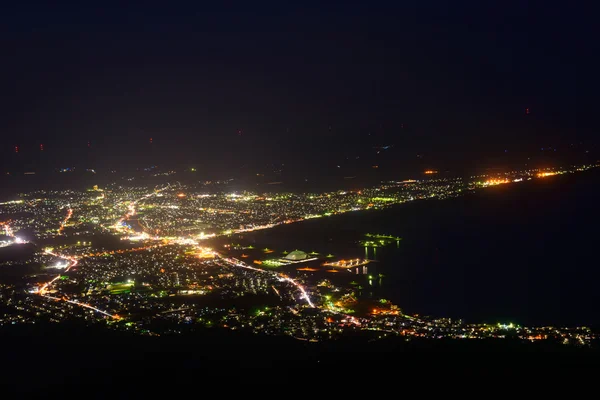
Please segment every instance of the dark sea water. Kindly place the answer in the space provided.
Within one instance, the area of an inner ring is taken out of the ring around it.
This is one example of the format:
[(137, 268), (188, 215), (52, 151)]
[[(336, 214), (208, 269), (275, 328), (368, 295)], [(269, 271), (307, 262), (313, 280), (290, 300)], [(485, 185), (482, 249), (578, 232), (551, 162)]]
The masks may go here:
[(365, 250), (356, 242), (367, 232), (397, 235), (403, 238), (400, 243), (369, 251), (369, 257), (380, 261), (369, 265), (369, 274), (385, 276), (380, 281), (376, 277), (371, 287), (365, 280), (367, 295), (382, 296), (391, 300), (407, 312), (443, 317), (462, 318), (471, 322), (512, 322), (523, 324), (600, 325), (600, 261), (598, 256), (600, 188), (600, 170), (565, 176), (560, 176), (485, 189), (477, 193), (449, 200), (433, 200), (409, 203), (385, 210), (352, 213), (283, 226), (269, 231), (257, 232), (245, 238), (260, 246), (270, 246), (278, 251), (298, 248), (307, 251), (330, 252), (339, 257), (365, 257)]

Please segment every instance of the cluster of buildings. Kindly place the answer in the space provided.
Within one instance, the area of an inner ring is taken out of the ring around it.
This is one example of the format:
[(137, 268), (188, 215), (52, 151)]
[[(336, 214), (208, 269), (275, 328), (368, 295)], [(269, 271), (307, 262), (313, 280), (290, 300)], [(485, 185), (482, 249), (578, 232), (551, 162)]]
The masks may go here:
[[(10, 248), (25, 242), (15, 239), (25, 235), (32, 250), (27, 258), (0, 262), (0, 268), (24, 268), (21, 276), (0, 277), (0, 326), (28, 323), (76, 320), (144, 334), (175, 334), (213, 327), (277, 335), (287, 335), (303, 340), (315, 341), (331, 339), (348, 334), (361, 334), (375, 339), (391, 335), (427, 338), (477, 339), (514, 337), (524, 340), (554, 339), (566, 344), (587, 345), (597, 337), (587, 328), (570, 329), (549, 327), (528, 328), (511, 325), (484, 325), (406, 315), (397, 307), (384, 302), (363, 312), (353, 288), (313, 280), (306, 274), (287, 275), (277, 270), (278, 265), (256, 265), (229, 258), (207, 247), (213, 237), (270, 228), (278, 225), (353, 211), (383, 208), (413, 200), (450, 198), (481, 187), (580, 171), (588, 166), (568, 169), (519, 171), (491, 176), (475, 176), (468, 178), (440, 178), (438, 173), (432, 179), (385, 182), (376, 187), (359, 190), (318, 193), (264, 193), (207, 191), (205, 182), (190, 185), (134, 186), (118, 183), (85, 191), (38, 191), (20, 195), (18, 199), (0, 204), (0, 222), (4, 234), (0, 241)], [(282, 265), (309, 260), (310, 254), (294, 251), (277, 260)], [(366, 240), (374, 246), (400, 239), (392, 237), (372, 235)], [(360, 260), (349, 260), (351, 266), (359, 265)]]

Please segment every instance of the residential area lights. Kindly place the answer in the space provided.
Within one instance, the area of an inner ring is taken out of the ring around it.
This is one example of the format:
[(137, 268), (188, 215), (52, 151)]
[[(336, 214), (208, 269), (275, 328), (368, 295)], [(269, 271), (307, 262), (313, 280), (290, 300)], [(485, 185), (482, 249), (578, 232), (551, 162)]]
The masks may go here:
[[(310, 266), (285, 270), (290, 264), (265, 262), (252, 266), (228, 254), (214, 251), (211, 240), (316, 218), (369, 209), (381, 209), (411, 201), (452, 198), (480, 188), (578, 172), (595, 167), (588, 165), (561, 169), (512, 171), (501, 174), (446, 178), (440, 173), (421, 180), (387, 181), (374, 187), (318, 193), (270, 193), (211, 191), (203, 183), (167, 185), (158, 188), (117, 183), (107, 185), (99, 197), (95, 191), (38, 191), (22, 194), (19, 200), (0, 204), (1, 232), (8, 238), (7, 245), (31, 241), (34, 254), (29, 262), (44, 266), (43, 272), (17, 286), (0, 284), (0, 297), (11, 300), (0, 318), (0, 325), (36, 322), (37, 317), (58, 323), (74, 319), (109, 322), (109, 328), (147, 334), (175, 334), (199, 325), (278, 335), (287, 335), (304, 340), (326, 340), (357, 330), (373, 333), (375, 338), (391, 335), (437, 338), (475, 339), (514, 336), (527, 340), (557, 338), (567, 344), (587, 344), (596, 336), (587, 328), (523, 327), (513, 324), (467, 324), (458, 320), (427, 318), (406, 314), (392, 304), (379, 304), (366, 315), (356, 314), (356, 287), (322, 281)], [(230, 300), (252, 297), (275, 296), (279, 305), (248, 313), (240, 307), (220, 305), (244, 303)], [(324, 262), (332, 269), (364, 267), (370, 260), (348, 259)], [(362, 245), (376, 247), (399, 241), (399, 237), (369, 234)], [(98, 239), (108, 235), (119, 239), (110, 244)], [(206, 302), (187, 301), (195, 296), (206, 298)]]

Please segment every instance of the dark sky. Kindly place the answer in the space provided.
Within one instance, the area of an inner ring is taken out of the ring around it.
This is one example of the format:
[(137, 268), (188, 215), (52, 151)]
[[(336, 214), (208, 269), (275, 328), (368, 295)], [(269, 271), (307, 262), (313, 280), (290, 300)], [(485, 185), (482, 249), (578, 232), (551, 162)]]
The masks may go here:
[[(578, 114), (576, 57), (592, 38), (581, 32), (578, 11), (522, 0), (518, 2), (471, 1), (322, 2), (317, 6), (257, 2), (195, 2), (188, 6), (172, 6), (167, 2), (112, 7), (99, 3), (62, 6), (15, 2), (0, 15), (0, 67), (2, 154), (5, 169), (18, 160), (42, 164), (38, 145), (45, 144), (44, 157), (57, 164), (101, 166), (194, 165), (207, 170), (233, 171), (240, 168), (259, 171), (267, 165), (285, 163), (288, 168), (350, 168), (353, 163), (375, 164), (381, 156), (394, 166), (419, 162), (438, 167), (470, 159), (472, 163), (485, 163), (496, 153), (530, 151), (545, 145), (559, 147), (593, 138), (593, 127)], [(377, 155), (374, 146), (395, 145)], [(17, 159), (13, 152), (15, 144), (21, 149)]]

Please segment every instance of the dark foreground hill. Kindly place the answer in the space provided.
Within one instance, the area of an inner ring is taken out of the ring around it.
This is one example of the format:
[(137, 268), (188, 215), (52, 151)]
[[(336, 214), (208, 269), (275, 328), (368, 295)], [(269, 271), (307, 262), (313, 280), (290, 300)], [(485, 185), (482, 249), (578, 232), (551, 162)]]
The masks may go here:
[[(405, 340), (398, 337), (369, 343), (362, 338), (348, 338), (334, 342), (316, 343), (301, 342), (287, 337), (260, 336), (215, 329), (188, 336), (144, 337), (73, 325), (57, 325), (16, 327), (2, 330), (2, 382), (6, 391), (23, 393), (40, 391), (56, 393), (85, 390), (90, 396), (107, 386), (117, 393), (121, 390), (133, 390), (137, 393), (152, 393), (156, 390), (206, 382), (228, 382), (249, 383), (258, 376), (275, 383), (290, 382), (304, 376), (343, 376), (345, 371), (352, 374), (373, 371), (385, 374), (421, 370), (431, 373), (473, 369), (499, 372), (516, 371), (527, 373), (553, 369), (587, 369), (600, 367), (600, 353), (597, 348), (573, 348), (554, 343), (524, 343), (510, 340), (478, 341)], [(235, 385), (227, 390), (237, 390)]]

